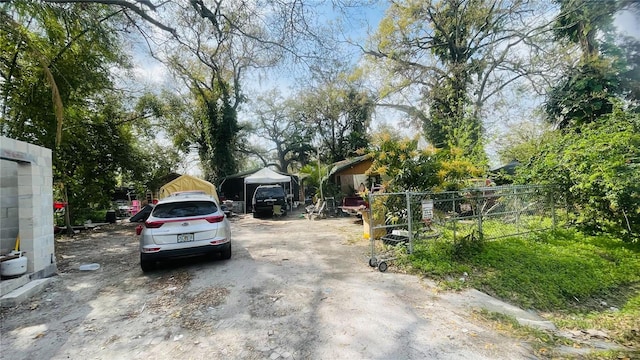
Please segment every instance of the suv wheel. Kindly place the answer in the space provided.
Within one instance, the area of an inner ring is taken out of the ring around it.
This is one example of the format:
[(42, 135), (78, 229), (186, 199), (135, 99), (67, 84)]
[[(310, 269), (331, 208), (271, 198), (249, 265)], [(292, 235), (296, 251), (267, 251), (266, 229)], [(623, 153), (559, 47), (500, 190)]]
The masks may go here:
[(156, 267), (156, 262), (153, 260), (145, 259), (143, 255), (141, 253), (140, 261), (140, 265), (143, 272), (148, 272), (154, 270)]
[(228, 246), (225, 250), (224, 249), (221, 253), (221, 255), (222, 259), (230, 259), (232, 255), (232, 250), (230, 242)]

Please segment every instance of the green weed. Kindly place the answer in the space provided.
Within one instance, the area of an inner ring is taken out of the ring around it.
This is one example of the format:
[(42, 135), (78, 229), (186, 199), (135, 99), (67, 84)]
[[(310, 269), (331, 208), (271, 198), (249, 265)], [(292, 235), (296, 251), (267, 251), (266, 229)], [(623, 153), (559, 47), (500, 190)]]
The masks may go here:
[[(594, 236), (571, 230), (561, 230), (475, 243), (465, 243), (448, 240), (444, 237), (424, 242), (416, 242), (413, 253), (406, 256), (406, 263), (416, 271), (437, 279), (444, 288), (455, 289), (470, 286), (524, 308), (548, 312), (553, 321), (561, 328), (605, 329), (617, 343), (635, 347), (640, 347), (640, 246), (606, 234)], [(468, 274), (464, 282), (457, 281), (464, 273)]]

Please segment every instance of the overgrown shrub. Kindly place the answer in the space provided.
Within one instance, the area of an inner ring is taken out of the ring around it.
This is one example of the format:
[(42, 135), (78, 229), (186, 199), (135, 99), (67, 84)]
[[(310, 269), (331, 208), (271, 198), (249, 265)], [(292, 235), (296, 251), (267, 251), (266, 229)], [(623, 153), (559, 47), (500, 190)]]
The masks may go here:
[(518, 181), (523, 183), (557, 184), (559, 191), (555, 198), (565, 200), (572, 211), (576, 223), (593, 232), (607, 231), (619, 234), (628, 241), (636, 241), (640, 236), (640, 115), (616, 109), (612, 114), (601, 118), (597, 121), (566, 133), (556, 142), (548, 143), (534, 159), (520, 170)]

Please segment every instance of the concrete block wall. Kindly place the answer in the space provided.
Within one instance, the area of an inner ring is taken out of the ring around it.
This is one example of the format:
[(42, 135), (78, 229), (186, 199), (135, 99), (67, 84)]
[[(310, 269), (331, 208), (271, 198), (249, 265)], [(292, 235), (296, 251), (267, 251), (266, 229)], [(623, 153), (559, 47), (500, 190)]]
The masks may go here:
[(28, 259), (27, 272), (32, 274), (32, 278), (38, 278), (52, 275), (56, 271), (55, 262), (53, 226), (53, 188), (52, 157), (51, 150), (24, 142), (0, 136), (0, 158), (4, 161), (11, 161), (16, 163), (17, 173), (18, 201), (18, 229), (20, 237), (20, 250), (25, 251)]
[(18, 210), (18, 186), (17, 163), (12, 161), (4, 160), (0, 160), (0, 254), (5, 254), (11, 251), (15, 245), (15, 241), (19, 231)]

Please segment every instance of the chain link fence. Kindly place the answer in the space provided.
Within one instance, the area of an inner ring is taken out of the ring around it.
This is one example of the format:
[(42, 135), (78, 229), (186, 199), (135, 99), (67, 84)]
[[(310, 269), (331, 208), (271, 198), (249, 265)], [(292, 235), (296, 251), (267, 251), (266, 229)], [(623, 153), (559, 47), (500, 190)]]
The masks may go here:
[(412, 245), (415, 240), (443, 237), (454, 241), (467, 237), (473, 237), (488, 240), (521, 235), (531, 232), (549, 229), (566, 220), (566, 210), (556, 200), (559, 196), (554, 195), (553, 188), (541, 186), (497, 186), (465, 189), (460, 191), (416, 193), (412, 192), (398, 193), (369, 193), (370, 213), (367, 218), (373, 253), (373, 240), (382, 240), (384, 244), (392, 245), (402, 242), (408, 245), (408, 251), (412, 253)]

